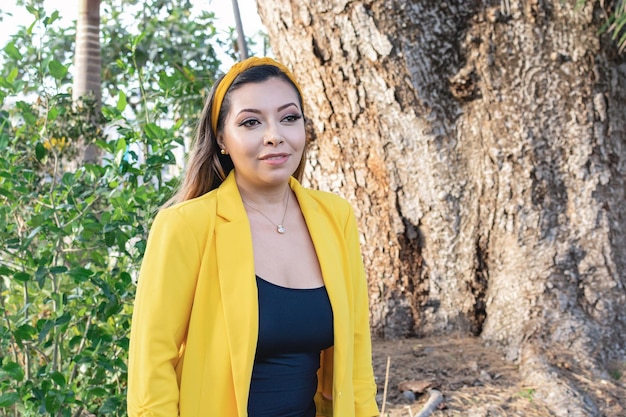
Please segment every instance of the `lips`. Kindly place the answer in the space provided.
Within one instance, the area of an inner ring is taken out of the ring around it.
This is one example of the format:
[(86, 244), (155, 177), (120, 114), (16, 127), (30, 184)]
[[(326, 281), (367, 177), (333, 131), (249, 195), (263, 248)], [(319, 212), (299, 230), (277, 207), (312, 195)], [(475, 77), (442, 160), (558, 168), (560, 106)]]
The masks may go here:
[(287, 153), (277, 153), (275, 154), (270, 154), (264, 155), (259, 158), (262, 160), (280, 160), (288, 157), (290, 155)]

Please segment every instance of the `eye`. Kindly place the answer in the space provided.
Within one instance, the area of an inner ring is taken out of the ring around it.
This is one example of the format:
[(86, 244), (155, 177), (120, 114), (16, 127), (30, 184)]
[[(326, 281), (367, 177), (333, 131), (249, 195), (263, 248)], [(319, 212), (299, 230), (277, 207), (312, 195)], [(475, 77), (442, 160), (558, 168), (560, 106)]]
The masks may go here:
[(256, 119), (252, 118), (248, 118), (250, 119), (246, 119), (239, 123), (239, 126), (250, 127), (256, 126), (257, 125), (261, 123)]
[(282, 121), (292, 123), (302, 118), (302, 115), (298, 114), (289, 114), (282, 119)]

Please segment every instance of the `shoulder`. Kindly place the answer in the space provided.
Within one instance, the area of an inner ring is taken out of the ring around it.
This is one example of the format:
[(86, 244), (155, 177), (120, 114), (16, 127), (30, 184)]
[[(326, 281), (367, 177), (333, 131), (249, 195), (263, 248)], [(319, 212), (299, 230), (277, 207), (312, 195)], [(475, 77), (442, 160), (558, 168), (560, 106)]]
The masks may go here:
[(309, 195), (310, 197), (321, 205), (326, 207), (341, 208), (345, 209), (350, 207), (349, 202), (344, 198), (334, 193), (326, 191), (303, 188), (305, 193)]
[(175, 227), (188, 228), (195, 232), (200, 232), (206, 229), (214, 217), (215, 211), (216, 194), (214, 190), (199, 197), (178, 203), (169, 207), (161, 209), (157, 214), (154, 221), (154, 225), (165, 223)]
[(306, 188), (298, 184), (294, 189), (301, 205), (305, 211), (314, 210), (321, 214), (325, 214), (327, 217), (335, 219), (340, 222), (345, 222), (348, 218), (353, 216), (353, 209), (350, 203), (344, 198), (336, 194), (331, 192)]

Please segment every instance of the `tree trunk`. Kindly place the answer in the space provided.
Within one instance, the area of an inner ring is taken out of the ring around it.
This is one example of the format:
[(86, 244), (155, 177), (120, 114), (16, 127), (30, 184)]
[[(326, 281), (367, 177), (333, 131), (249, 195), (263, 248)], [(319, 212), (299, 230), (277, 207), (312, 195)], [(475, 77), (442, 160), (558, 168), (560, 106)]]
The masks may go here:
[(80, 0), (77, 21), (75, 61), (74, 59), (75, 71), (73, 85), (73, 99), (76, 100), (87, 95), (92, 94), (99, 104), (101, 97), (101, 68), (100, 31), (99, 27), (100, 23), (100, 0)]
[[(100, 0), (79, 0), (76, 34), (76, 47), (74, 61), (75, 70), (73, 84), (73, 99), (76, 104), (86, 100), (95, 100), (95, 105), (88, 106), (94, 113), (92, 118), (95, 126), (98, 122), (98, 118), (101, 100), (101, 68), (102, 70), (100, 43)], [(89, 142), (88, 138), (82, 137), (77, 140), (76, 145), (83, 162), (93, 163), (99, 161), (100, 155), (99, 148)]]
[(602, 408), (584, 381), (558, 366), (566, 361), (616, 389), (606, 371), (613, 359), (623, 360), (626, 343), (626, 62), (611, 44), (597, 35), (604, 15), (599, 2), (590, 2), (577, 10), (573, 1), (551, 0), (513, 1), (436, 1), (258, 0), (259, 11), (276, 57), (292, 68), (302, 85), (312, 141), (307, 182), (316, 187), (340, 193), (352, 201), (360, 221), (364, 257), (369, 278), (374, 333), (387, 338), (456, 333), (480, 335), (486, 342), (500, 346), (510, 360), (517, 360), (527, 383), (537, 389), (534, 399), (548, 403), (556, 415), (602, 415)]

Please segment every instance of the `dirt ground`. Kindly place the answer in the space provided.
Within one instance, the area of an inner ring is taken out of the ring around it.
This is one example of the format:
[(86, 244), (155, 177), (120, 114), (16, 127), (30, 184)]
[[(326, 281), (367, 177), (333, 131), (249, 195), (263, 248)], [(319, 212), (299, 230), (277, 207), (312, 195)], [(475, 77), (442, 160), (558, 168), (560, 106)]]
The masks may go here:
[[(476, 417), (497, 416), (550, 417), (556, 415), (533, 399), (534, 387), (523, 387), (516, 365), (506, 361), (496, 349), (487, 347), (478, 338), (441, 338), (405, 339), (392, 341), (374, 340), (373, 345), (374, 370), (378, 387), (378, 404), (382, 406), (384, 397), (384, 417), (416, 417), (431, 396), (440, 391), (444, 400), (430, 416), (434, 417), (453, 416)], [(611, 373), (613, 378), (608, 389), (602, 390), (599, 386), (594, 401), (601, 403), (602, 415), (608, 417), (626, 417), (626, 398), (621, 398), (626, 391), (626, 363), (620, 363)], [(386, 397), (384, 391), (388, 359), (389, 367)]]

